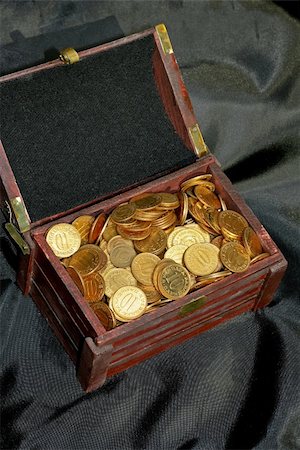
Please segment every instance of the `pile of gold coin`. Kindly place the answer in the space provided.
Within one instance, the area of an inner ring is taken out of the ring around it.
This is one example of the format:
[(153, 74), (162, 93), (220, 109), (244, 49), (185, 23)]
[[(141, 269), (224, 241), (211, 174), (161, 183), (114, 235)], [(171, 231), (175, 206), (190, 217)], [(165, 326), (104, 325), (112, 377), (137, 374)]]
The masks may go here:
[(97, 217), (86, 215), (77, 217), (72, 224), (60, 223), (52, 226), (47, 232), (46, 239), (55, 254), (59, 258), (80, 291), (107, 330), (126, 322), (131, 321), (169, 302), (183, 297), (190, 292), (222, 279), (233, 273), (243, 272), (252, 264), (268, 256), (263, 250), (258, 237), (242, 215), (235, 211), (227, 209), (225, 202), (217, 193), (211, 174), (203, 174), (183, 182), (178, 193), (144, 193), (132, 198), (129, 202), (119, 205), (107, 216), (102, 213)]

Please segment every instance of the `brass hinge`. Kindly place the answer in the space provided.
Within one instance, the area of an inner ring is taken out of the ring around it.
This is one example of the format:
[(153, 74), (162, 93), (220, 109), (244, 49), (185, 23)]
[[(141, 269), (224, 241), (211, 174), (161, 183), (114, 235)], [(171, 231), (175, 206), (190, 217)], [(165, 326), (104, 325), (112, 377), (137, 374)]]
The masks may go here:
[(6, 230), (14, 241), (18, 246), (24, 255), (26, 255), (30, 254), (30, 249), (27, 243), (26, 242), (19, 233), (15, 225), (10, 222), (9, 222), (5, 224), (5, 228)]
[(207, 296), (203, 295), (182, 306), (179, 312), (179, 316), (182, 317), (192, 313), (197, 310), (205, 304), (207, 300)]
[(198, 157), (202, 157), (208, 153), (208, 149), (205, 143), (199, 127), (198, 123), (197, 123), (192, 126), (188, 128), (189, 134), (191, 139), (194, 146), (194, 149)]
[(9, 198), (10, 205), (13, 213), (14, 213), (19, 229), (21, 233), (28, 231), (30, 228), (30, 223), (26, 212), (25, 207), (20, 197), (15, 197), (10, 199)]
[(160, 42), (160, 43), (165, 54), (172, 54), (173, 52), (173, 50), (171, 42), (165, 25), (164, 24), (160, 24), (155, 27), (155, 28), (159, 38)]
[(63, 62), (63, 63), (67, 65), (71, 65), (79, 61), (80, 59), (79, 55), (74, 48), (66, 48), (62, 50), (61, 49), (59, 57)]
[(7, 211), (9, 223), (8, 221), (5, 225), (5, 229), (20, 249), (24, 255), (30, 254), (30, 249), (27, 243), (23, 238), (20, 233), (18, 229), (13, 222), (13, 210), (17, 219), (16, 213), (21, 223), (27, 223), (26, 228), (29, 227), (29, 222), (26, 216), (25, 210), (24, 209), (25, 218), (21, 216), (20, 220), (20, 213), (19, 208), (20, 210), (19, 201), (22, 200), (18, 197), (10, 200), (10, 204), (6, 201), (5, 203)]

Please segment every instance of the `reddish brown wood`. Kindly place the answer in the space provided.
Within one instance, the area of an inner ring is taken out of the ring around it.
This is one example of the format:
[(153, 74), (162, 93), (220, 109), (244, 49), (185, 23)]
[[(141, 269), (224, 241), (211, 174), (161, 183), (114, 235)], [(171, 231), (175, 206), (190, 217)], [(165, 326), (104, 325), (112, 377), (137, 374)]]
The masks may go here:
[(39, 310), (47, 321), (52, 330), (60, 342), (63, 347), (70, 357), (74, 364), (77, 362), (79, 354), (79, 349), (74, 342), (68, 332), (68, 331), (56, 315), (46, 297), (44, 297), (38, 286), (37, 286), (33, 280), (30, 293), (32, 298), (37, 306)]
[(146, 352), (133, 355), (128, 355), (127, 359), (122, 361), (122, 364), (115, 366), (117, 367), (111, 366), (108, 371), (107, 376), (110, 377), (127, 369), (157, 354), (183, 342), (199, 334), (212, 328), (221, 323), (229, 320), (236, 316), (248, 311), (253, 307), (254, 299), (250, 299), (249, 303), (244, 304), (231, 311), (229, 311), (220, 316), (209, 319), (206, 324), (201, 326), (197, 325), (177, 334), (179, 335), (173, 335), (165, 340), (160, 344), (146, 351)]
[(148, 347), (153, 345), (158, 342), (162, 344), (166, 338), (182, 331), (196, 325), (200, 326), (201, 324), (209, 319), (219, 315), (245, 302), (258, 296), (262, 285), (261, 283), (255, 285), (241, 290), (241, 293), (230, 296), (230, 301), (228, 301), (228, 295), (225, 301), (221, 301), (215, 300), (215, 304), (202, 310), (196, 311), (184, 318), (181, 318), (178, 311), (175, 317), (171, 317), (170, 319), (159, 324), (159, 333), (157, 333), (157, 328), (136, 337), (135, 339), (130, 336), (129, 335), (127, 345), (121, 346), (120, 342), (115, 342), (114, 345), (116, 349), (113, 355), (112, 361), (115, 362), (130, 354), (134, 353), (141, 350), (144, 350)]
[(260, 294), (257, 298), (254, 307), (255, 311), (264, 307), (270, 303), (283, 277), (287, 267), (287, 262), (285, 259), (281, 259), (279, 262), (269, 267), (269, 270), (266, 281)]
[(30, 220), (26, 207), (13, 172), (7, 157), (3, 146), (0, 140), (0, 175), (1, 181), (5, 191), (6, 196), (8, 200), (12, 199), (16, 197), (20, 197), (22, 203), (24, 208), (24, 211), (29, 222)]
[(78, 326), (82, 327), (83, 331), (85, 330), (88, 336), (94, 337), (102, 334), (105, 330), (87, 303), (83, 298), (80, 292), (59, 260), (53, 253), (43, 237), (37, 234), (34, 239), (37, 245), (36, 261), (44, 272), (54, 288), (59, 294), (62, 300), (73, 314), (78, 322)]
[(86, 337), (84, 343), (79, 362), (77, 375), (82, 387), (85, 392), (90, 392), (100, 387), (106, 382), (107, 372), (110, 361), (113, 348), (111, 345), (96, 345), (90, 337)]

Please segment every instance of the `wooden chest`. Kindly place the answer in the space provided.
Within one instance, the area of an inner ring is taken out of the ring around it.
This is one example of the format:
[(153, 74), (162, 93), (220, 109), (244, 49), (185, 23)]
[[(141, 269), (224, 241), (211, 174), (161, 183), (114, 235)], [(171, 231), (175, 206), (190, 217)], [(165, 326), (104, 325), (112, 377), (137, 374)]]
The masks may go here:
[[(101, 386), (107, 378), (175, 345), (246, 311), (254, 311), (269, 304), (286, 268), (285, 259), (257, 218), (235, 190), (204, 142), (176, 61), (168, 35), (163, 25), (79, 53), (79, 61), (74, 65), (60, 59), (1, 77), (2, 119), (2, 142), (0, 150), (1, 206), (7, 214), (7, 230), (19, 248), (19, 262), (18, 283), (23, 292), (31, 296), (75, 365), (80, 383), (85, 391), (91, 391)], [(200, 288), (141, 317), (109, 331), (105, 329), (47, 243), (44, 235), (51, 225), (62, 222), (71, 223), (77, 217), (86, 214), (96, 216), (101, 212), (109, 213), (117, 206), (144, 192), (177, 192), (185, 180), (209, 172), (217, 190), (231, 210), (241, 213), (260, 238), (263, 249), (269, 256), (257, 262), (241, 273), (235, 273), (216, 282)]]

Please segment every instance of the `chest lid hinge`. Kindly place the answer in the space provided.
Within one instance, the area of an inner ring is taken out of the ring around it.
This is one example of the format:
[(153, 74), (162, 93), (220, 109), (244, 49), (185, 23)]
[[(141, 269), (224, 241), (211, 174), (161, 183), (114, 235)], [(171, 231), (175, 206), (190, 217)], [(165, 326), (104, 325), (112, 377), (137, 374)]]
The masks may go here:
[(199, 127), (198, 123), (195, 123), (194, 125), (188, 128), (189, 135), (191, 140), (194, 147), (194, 149), (198, 157), (200, 157), (205, 156), (208, 152), (208, 148), (205, 143)]
[[(19, 232), (24, 232), (30, 230), (30, 223), (26, 213), (25, 208), (20, 198), (21, 197), (15, 197), (8, 202), (6, 201), (5, 203), (9, 221), (5, 224), (5, 228), (8, 233), (13, 240), (20, 249), (24, 255), (30, 254), (30, 249), (27, 243), (23, 238)], [(13, 222), (13, 213), (19, 228), (18, 230), (17, 226)]]

